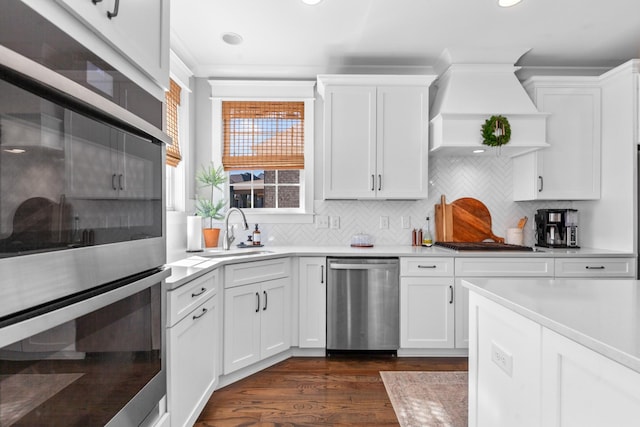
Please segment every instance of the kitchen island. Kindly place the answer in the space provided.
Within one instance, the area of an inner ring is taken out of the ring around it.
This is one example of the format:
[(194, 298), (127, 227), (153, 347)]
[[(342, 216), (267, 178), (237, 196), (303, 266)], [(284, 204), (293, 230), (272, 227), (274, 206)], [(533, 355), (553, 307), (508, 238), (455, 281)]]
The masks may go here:
[(469, 289), (469, 426), (636, 426), (640, 413), (640, 282), (635, 280), (533, 279), (463, 279), (463, 286)]

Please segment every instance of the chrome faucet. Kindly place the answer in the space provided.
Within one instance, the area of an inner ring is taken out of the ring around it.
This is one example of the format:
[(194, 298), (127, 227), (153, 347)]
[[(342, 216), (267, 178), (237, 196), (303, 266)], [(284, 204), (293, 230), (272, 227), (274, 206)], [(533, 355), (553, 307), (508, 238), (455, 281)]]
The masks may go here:
[(225, 216), (224, 225), (223, 246), (223, 250), (229, 250), (231, 243), (235, 240), (235, 236), (233, 230), (233, 228), (229, 229), (229, 218), (232, 212), (236, 211), (240, 213), (242, 217), (243, 221), (244, 230), (248, 230), (249, 228), (244, 212), (238, 208), (232, 207), (227, 212)]

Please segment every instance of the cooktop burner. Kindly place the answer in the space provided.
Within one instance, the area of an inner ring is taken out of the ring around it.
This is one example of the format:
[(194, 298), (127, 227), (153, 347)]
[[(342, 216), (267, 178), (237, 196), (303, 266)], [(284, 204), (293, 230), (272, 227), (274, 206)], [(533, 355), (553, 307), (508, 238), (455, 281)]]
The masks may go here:
[(533, 251), (533, 247), (494, 242), (435, 242), (435, 245), (450, 249), (461, 251)]

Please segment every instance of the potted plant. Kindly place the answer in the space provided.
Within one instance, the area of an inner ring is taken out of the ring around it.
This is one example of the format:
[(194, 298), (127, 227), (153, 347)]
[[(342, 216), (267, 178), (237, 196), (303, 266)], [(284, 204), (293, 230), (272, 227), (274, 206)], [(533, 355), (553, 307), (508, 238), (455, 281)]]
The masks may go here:
[(203, 232), (205, 243), (205, 247), (216, 247), (218, 243), (220, 228), (213, 227), (213, 221), (223, 219), (226, 206), (226, 201), (223, 199), (216, 201), (214, 199), (214, 189), (222, 190), (222, 185), (227, 181), (227, 177), (221, 165), (217, 169), (212, 162), (208, 167), (203, 166), (200, 171), (196, 174), (196, 181), (200, 184), (200, 188), (210, 188), (210, 199), (196, 197), (196, 214), (204, 218), (209, 218), (209, 228), (204, 228)]

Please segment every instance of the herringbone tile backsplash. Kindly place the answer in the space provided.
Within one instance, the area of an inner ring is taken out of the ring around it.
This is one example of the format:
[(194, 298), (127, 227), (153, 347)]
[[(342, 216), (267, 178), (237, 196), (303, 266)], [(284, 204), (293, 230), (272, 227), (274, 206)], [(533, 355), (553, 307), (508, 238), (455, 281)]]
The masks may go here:
[[(352, 235), (363, 232), (373, 235), (376, 245), (402, 245), (411, 244), (411, 229), (424, 227), (426, 215), (431, 218), (431, 228), (433, 233), (433, 225), (434, 205), (439, 203), (441, 195), (445, 195), (448, 203), (463, 197), (471, 197), (481, 200), (491, 212), (493, 233), (499, 236), (505, 236), (507, 228), (515, 226), (521, 217), (528, 216), (529, 220), (525, 230), (525, 245), (534, 244), (533, 217), (536, 209), (552, 207), (570, 207), (567, 202), (513, 202), (512, 197), (512, 161), (508, 157), (447, 157), (431, 158), (429, 165), (429, 196), (428, 200), (410, 201), (365, 201), (315, 200), (315, 215), (339, 216), (340, 229), (317, 229), (315, 224), (261, 224), (264, 242), (274, 245), (349, 245)], [(380, 216), (387, 216), (389, 220), (389, 229), (380, 229)], [(401, 220), (403, 216), (410, 217), (410, 229), (402, 228)]]

